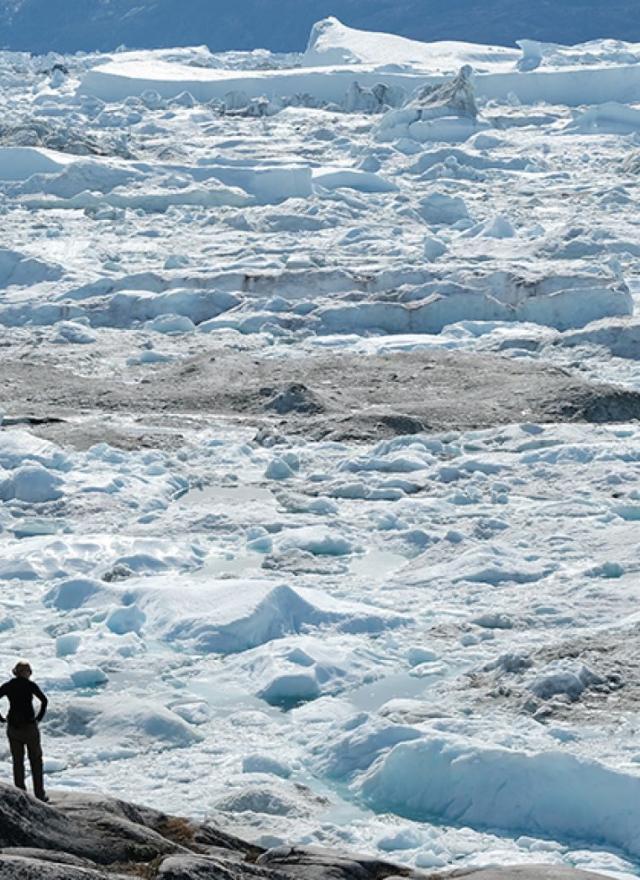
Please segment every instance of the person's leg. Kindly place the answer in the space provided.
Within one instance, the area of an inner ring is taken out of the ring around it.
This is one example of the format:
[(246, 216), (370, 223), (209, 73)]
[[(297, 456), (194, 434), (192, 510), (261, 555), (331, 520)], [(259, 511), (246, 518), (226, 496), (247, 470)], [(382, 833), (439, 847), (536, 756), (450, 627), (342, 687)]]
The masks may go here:
[(24, 757), (25, 745), (17, 731), (10, 728), (8, 730), (8, 736), (12, 758), (14, 785), (22, 790), (26, 790), (25, 783), (25, 776)]
[(29, 725), (28, 734), (26, 740), (35, 796), (42, 800), (45, 796), (43, 776), (43, 760), (39, 730), (37, 724)]

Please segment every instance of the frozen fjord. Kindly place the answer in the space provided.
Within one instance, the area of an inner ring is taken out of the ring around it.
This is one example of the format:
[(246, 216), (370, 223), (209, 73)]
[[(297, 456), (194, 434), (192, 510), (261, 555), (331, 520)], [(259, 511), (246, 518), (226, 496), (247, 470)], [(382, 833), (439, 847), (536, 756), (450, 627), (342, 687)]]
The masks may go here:
[(638, 872), (638, 550), (640, 431), (638, 427), (637, 218), (640, 111), (635, 107), (640, 47), (604, 41), (571, 48), (524, 42), (518, 51), (460, 44), (422, 44), (352, 31), (331, 19), (316, 26), (307, 52), (298, 56), (180, 50), (41, 58), (1, 54), (0, 194), (4, 236), (0, 253), (0, 394), (1, 660), (29, 653), (54, 701), (47, 733), (48, 771), (56, 788), (99, 788), (181, 813), (211, 816), (265, 844), (285, 839), (379, 849), (419, 867), (544, 860), (630, 875)]

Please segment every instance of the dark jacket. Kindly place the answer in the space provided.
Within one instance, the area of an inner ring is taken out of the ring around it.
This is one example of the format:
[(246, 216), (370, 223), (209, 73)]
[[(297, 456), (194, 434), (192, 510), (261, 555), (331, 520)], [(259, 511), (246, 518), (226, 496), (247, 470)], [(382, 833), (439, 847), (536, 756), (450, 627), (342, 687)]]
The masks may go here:
[[(10, 705), (7, 721), (10, 726), (19, 727), (26, 724), (41, 721), (45, 716), (48, 700), (37, 685), (29, 679), (24, 677), (16, 677), (0, 686), (0, 697), (7, 697)], [(37, 716), (34, 711), (33, 702), (34, 696), (40, 701), (41, 706)], [(1, 715), (0, 719), (4, 721)]]

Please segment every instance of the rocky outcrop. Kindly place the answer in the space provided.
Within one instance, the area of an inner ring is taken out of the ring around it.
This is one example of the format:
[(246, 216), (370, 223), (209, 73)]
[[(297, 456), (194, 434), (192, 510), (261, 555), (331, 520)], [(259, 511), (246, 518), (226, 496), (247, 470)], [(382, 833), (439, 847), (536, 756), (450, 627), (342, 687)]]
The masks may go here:
[[(44, 804), (18, 790), (0, 783), (0, 880), (100, 880), (137, 877), (162, 880), (249, 880), (256, 877), (265, 880), (392, 880), (436, 877), (385, 862), (372, 857), (311, 847), (281, 847), (266, 851), (205, 823), (201, 824), (121, 801), (88, 794), (54, 794), (50, 804)], [(454, 876), (463, 878), (473, 873), (475, 880), (593, 880), (599, 875), (550, 866), (520, 867), (456, 872)]]
[[(90, 795), (60, 794), (52, 798), (51, 804), (43, 804), (17, 789), (0, 784), (0, 862), (6, 858), (27, 858), (31, 860), (42, 860), (42, 852), (50, 862), (54, 855), (62, 853), (78, 867), (133, 862), (145, 862), (177, 851), (180, 845), (176, 839), (172, 839), (170, 820), (157, 812), (122, 802)], [(0, 871), (0, 877), (11, 876)]]

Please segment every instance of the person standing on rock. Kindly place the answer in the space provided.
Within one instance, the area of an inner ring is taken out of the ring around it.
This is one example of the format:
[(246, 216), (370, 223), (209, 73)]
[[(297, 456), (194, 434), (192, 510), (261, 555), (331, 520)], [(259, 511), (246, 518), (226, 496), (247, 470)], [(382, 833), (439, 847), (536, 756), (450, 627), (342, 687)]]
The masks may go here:
[[(38, 724), (43, 719), (49, 702), (36, 683), (31, 681), (32, 670), (29, 662), (21, 661), (12, 670), (13, 678), (0, 687), (0, 697), (6, 697), (9, 701), (9, 711), (6, 719), (0, 714), (0, 721), (7, 724), (7, 731), (13, 763), (14, 785), (25, 791), (25, 747), (28, 753), (35, 796), (42, 801), (48, 801), (44, 788), (42, 751)], [(40, 710), (36, 716), (33, 706), (33, 696), (40, 701)]]

